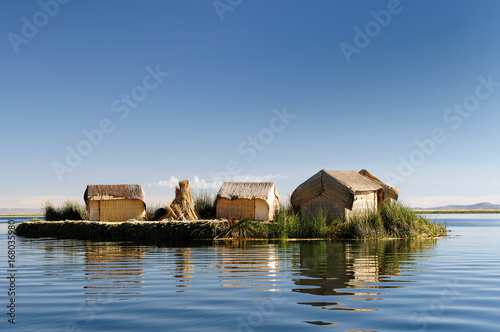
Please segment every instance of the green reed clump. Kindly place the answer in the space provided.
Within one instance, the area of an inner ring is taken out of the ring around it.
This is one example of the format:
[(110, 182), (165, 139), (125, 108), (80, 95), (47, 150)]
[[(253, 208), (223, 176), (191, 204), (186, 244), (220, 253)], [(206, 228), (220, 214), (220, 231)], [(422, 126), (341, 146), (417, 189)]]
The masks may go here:
[(46, 202), (44, 206), (44, 213), (46, 221), (74, 220), (83, 220), (87, 219), (87, 215), (85, 209), (76, 202), (72, 201), (65, 201), (61, 207), (56, 207), (50, 202)]
[(53, 221), (62, 220), (60, 219), (59, 218), (60, 214), (58, 210), (53, 206), (51, 202), (46, 202), (44, 206), (44, 210), (45, 220), (48, 221)]
[(372, 238), (403, 238), (434, 237), (446, 234), (446, 227), (439, 225), (433, 223), (423, 216), (419, 215), (401, 203), (394, 201), (387, 201), (382, 204), (380, 209), (376, 211), (372, 211), (347, 218), (344, 222), (338, 223), (335, 232), (336, 237), (343, 238), (363, 239)]
[(328, 219), (326, 211), (320, 210), (313, 214), (307, 214), (300, 216), (299, 223), (299, 233), (300, 237), (305, 238), (323, 238), (331, 236), (331, 231), (327, 224)]
[(194, 201), (195, 207), (195, 211), (199, 219), (214, 219), (216, 216), (216, 195), (203, 190), (201, 193), (195, 194)]
[(359, 239), (380, 238), (384, 238), (388, 237), (378, 211), (368, 211), (368, 212), (349, 217), (345, 219), (339, 220), (336, 222), (334, 231), (335, 237), (340, 238)]
[(228, 228), (220, 237), (221, 238), (245, 239), (256, 238), (268, 238), (268, 227), (263, 223), (244, 218), (244, 219), (237, 221)]
[(279, 214), (275, 218), (274, 222), (267, 224), (269, 229), (268, 236), (271, 238), (327, 238), (331, 236), (331, 229), (328, 224), (327, 218), (327, 214), (321, 211), (315, 214), (308, 214), (300, 215), (296, 213), (290, 208), (281, 206)]
[(386, 228), (399, 231), (394, 235), (404, 235), (398, 237), (408, 237), (429, 236), (431, 237), (445, 235), (446, 233), (446, 227), (441, 225), (435, 224), (425, 217), (416, 213), (409, 208), (398, 202), (388, 202), (383, 205), (379, 212)]
[(314, 213), (302, 214), (294, 213), (291, 208), (282, 207), (274, 222), (268, 223), (268, 238), (328, 238), (351, 239), (409, 238), (442, 236), (446, 234), (446, 227), (433, 223), (423, 216), (419, 215), (401, 203), (393, 201), (384, 203), (379, 210), (370, 211), (347, 218), (329, 219), (326, 211), (318, 211)]
[(273, 222), (268, 224), (269, 231), (268, 234), (269, 238), (290, 238), (294, 235), (299, 233), (299, 217), (296, 213), (295, 215), (292, 210), (284, 206), (280, 206), (280, 211)]

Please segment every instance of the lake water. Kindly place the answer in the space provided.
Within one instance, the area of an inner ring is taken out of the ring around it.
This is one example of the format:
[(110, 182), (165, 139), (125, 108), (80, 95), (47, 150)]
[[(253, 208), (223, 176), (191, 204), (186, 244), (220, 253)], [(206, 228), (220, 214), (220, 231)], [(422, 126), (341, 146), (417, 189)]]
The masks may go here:
[[(264, 241), (217, 242), (159, 246), (91, 241), (15, 238), (15, 326), (8, 322), (9, 280), (3, 276), (0, 282), (1, 315), (0, 330), (25, 331), (500, 331), (500, 214), (454, 215), (431, 215), (451, 230), (448, 237), (430, 240), (268, 242)], [(0, 218), (0, 257), (3, 275), (7, 275), (7, 218)]]

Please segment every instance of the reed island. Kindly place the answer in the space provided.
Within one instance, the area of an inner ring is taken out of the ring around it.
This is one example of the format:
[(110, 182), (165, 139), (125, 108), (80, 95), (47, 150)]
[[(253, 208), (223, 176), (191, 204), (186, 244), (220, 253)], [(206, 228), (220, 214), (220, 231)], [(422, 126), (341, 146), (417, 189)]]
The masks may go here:
[(364, 169), (359, 172), (321, 170), (296, 188), (287, 204), (281, 201), (275, 184), (270, 182), (225, 182), (216, 196), (205, 193), (193, 197), (188, 180), (180, 181), (171, 204), (153, 209), (146, 207), (144, 191), (140, 185), (88, 185), (84, 195), (86, 209), (75, 202), (66, 202), (61, 208), (49, 203), (45, 204), (45, 220), (32, 220), (20, 223), (15, 230), (17, 235), (31, 237), (69, 238), (102, 241), (148, 241), (156, 243), (178, 241), (231, 239), (377, 239), (438, 237), (446, 234), (446, 227), (436, 224), (397, 201), (399, 192), (397, 188), (391, 187)]

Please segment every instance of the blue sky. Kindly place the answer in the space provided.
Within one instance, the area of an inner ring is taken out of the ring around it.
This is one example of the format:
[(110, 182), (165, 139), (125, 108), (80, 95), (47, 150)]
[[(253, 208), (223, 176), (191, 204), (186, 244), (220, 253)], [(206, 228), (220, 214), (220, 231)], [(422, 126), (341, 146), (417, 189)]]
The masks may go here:
[(143, 184), (149, 203), (171, 203), (174, 179), (189, 178), (196, 191), (203, 187), (216, 192), (221, 180), (275, 181), (282, 196), (290, 195), (294, 188), (321, 169), (354, 170), (365, 168), (400, 189), (401, 199), (415, 207), (486, 201), (500, 203), (500, 179), (495, 173), (500, 161), (498, 151), (500, 110), (500, 45), (498, 41), (500, 1), (347, 1), (264, 0), (78, 1), (59, 0), (23, 1), (0, 1), (0, 82), (2, 118), (0, 207), (38, 207), (46, 200), (60, 201), (69, 198), (81, 198), (87, 184), (132, 183)]

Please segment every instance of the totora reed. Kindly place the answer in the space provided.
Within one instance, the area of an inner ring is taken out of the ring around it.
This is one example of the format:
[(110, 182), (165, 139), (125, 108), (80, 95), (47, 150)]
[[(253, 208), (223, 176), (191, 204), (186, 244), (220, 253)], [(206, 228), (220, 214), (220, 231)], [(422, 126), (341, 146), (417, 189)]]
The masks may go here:
[(115, 222), (87, 221), (83, 220), (49, 221), (33, 220), (19, 224), (16, 230), (17, 235), (31, 237), (74, 238), (92, 240), (100, 240), (133, 241), (138, 240), (151, 242), (226, 239), (372, 239), (395, 238), (431, 238), (445, 235), (447, 230), (445, 226), (435, 224), (398, 202), (385, 202), (379, 210), (357, 215), (344, 219), (329, 220), (324, 212), (319, 211), (315, 214), (299, 215), (283, 207), (273, 222), (259, 222), (247, 219), (180, 221), (137, 221)]

